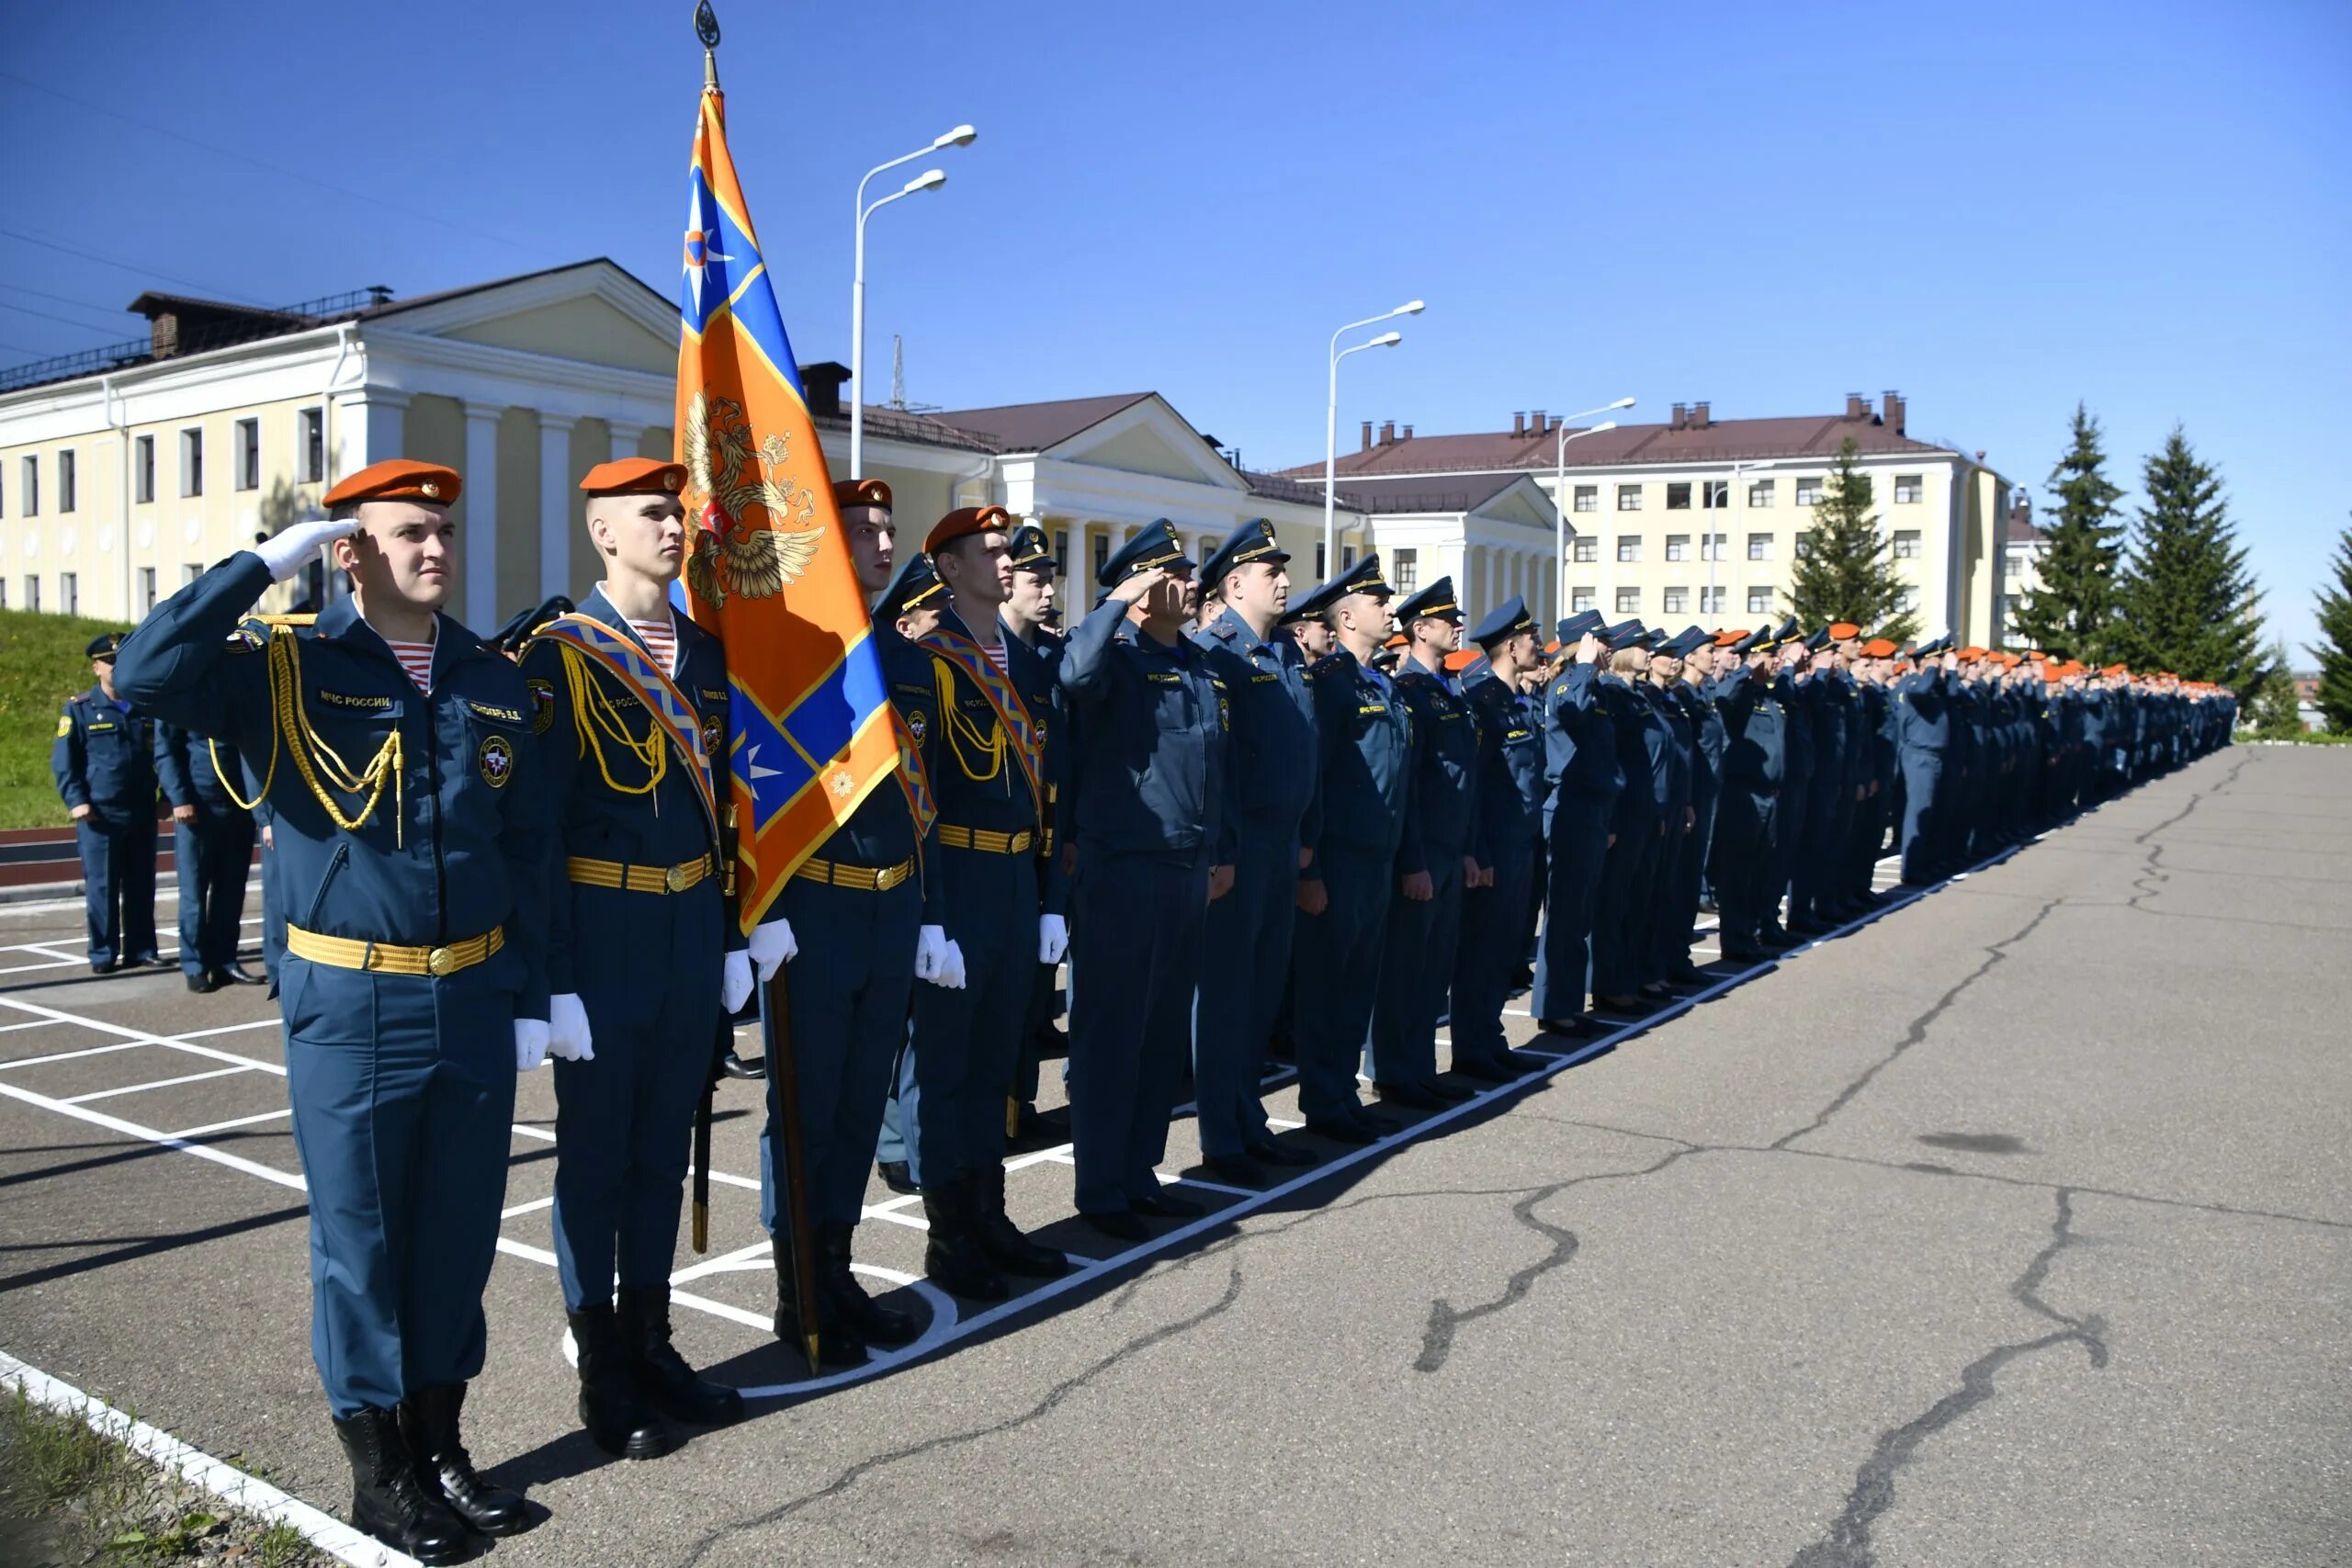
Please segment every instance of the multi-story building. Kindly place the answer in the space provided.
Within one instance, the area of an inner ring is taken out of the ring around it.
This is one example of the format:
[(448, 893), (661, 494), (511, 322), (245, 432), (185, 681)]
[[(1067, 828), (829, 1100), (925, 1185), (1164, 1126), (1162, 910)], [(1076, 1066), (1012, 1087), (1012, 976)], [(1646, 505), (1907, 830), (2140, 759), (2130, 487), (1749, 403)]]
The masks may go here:
[[(1411, 425), (1364, 423), (1360, 448), (1338, 459), (1342, 493), (1364, 498), (1376, 544), (1414, 549), (1425, 573), (1452, 572), (1473, 617), (1518, 592), (1541, 614), (1596, 608), (1610, 615), (1719, 626), (1749, 625), (1786, 611), (1792, 569), (1810, 544), (1812, 513), (1843, 442), (1854, 441), (1859, 468), (1872, 480), (1875, 517), (1924, 629), (1985, 642), (1996, 634), (2003, 547), (1996, 525), (2010, 508), (2010, 485), (1976, 453), (1908, 435), (1904, 399), (1890, 391), (1877, 411), (1861, 396), (1849, 396), (1842, 414), (1716, 420), (1708, 402), (1674, 405), (1670, 421), (1584, 432), (1542, 412), (1517, 414), (1510, 431), (1417, 437)], [(1471, 496), (1504, 480), (1525, 481), (1541, 497), (1541, 519), (1466, 518), (1459, 530), (1438, 525), (1425, 513), (1402, 525), (1384, 516), (1372, 487)], [(1554, 587), (1554, 529), (1566, 532), (1565, 567)], [(1318, 464), (1284, 470), (1295, 478), (1320, 474)]]
[(2002, 627), (2001, 646), (2015, 648), (2020, 642), (2016, 621), (2017, 611), (2027, 597), (2041, 588), (2040, 566), (2048, 547), (2046, 535), (2032, 522), (2031, 502), (2020, 494), (2009, 510), (2002, 545), (1998, 625)]

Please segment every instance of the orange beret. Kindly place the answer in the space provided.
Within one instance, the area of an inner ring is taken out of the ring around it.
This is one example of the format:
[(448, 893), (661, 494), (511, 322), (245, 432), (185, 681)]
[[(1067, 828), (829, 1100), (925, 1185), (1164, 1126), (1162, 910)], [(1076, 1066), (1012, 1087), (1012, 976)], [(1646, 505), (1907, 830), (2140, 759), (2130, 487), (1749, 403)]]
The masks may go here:
[(1544, 652), (1547, 657), (1555, 655), (1560, 651), (1562, 645), (1557, 639), (1549, 642), (1544, 646)]
[(1865, 644), (1862, 651), (1866, 657), (1876, 659), (1892, 658), (1898, 651), (1897, 645), (1890, 640), (1883, 637), (1870, 640)]
[(444, 466), (398, 457), (368, 465), (328, 489), (322, 500), (329, 507), (367, 501), (409, 501), (446, 506), (458, 500), (462, 487), (458, 473)]
[(2063, 682), (2067, 677), (2067, 672), (2064, 667), (2053, 661), (2044, 660), (2041, 667), (2042, 677), (2046, 683), (2055, 683)]
[(1966, 662), (1983, 660), (1986, 656), (1986, 649), (1973, 645), (1961, 649), (1956, 656), (1960, 661)]
[(1713, 638), (1714, 646), (1721, 648), (1728, 648), (1745, 639), (1750, 634), (1747, 628), (1738, 628), (1720, 631)]
[(1408, 646), (1408, 639), (1406, 634), (1402, 632), (1398, 632), (1392, 635), (1385, 642), (1384, 647), (1400, 649)]
[(2128, 665), (2121, 663), (2115, 663), (2101, 669), (2098, 672), (2104, 676), (2125, 675), (2129, 674)]
[(662, 492), (674, 494), (682, 491), (688, 473), (684, 464), (656, 458), (639, 457), (614, 460), (593, 467), (584, 476), (578, 488), (590, 495), (608, 495)]
[(1464, 649), (1447, 654), (1442, 660), (1442, 667), (1447, 672), (1457, 673), (1466, 669), (1484, 656), (1477, 649)]
[(1842, 642), (1857, 638), (1861, 636), (1861, 628), (1852, 623), (1839, 622), (1833, 624), (1827, 628), (1830, 639), (1834, 642)]
[(835, 480), (832, 486), (833, 498), (838, 511), (853, 507), (876, 507), (888, 511), (893, 505), (891, 488), (884, 481), (873, 479)]
[(961, 508), (948, 513), (931, 530), (924, 546), (926, 552), (935, 554), (944, 543), (993, 530), (1010, 534), (1013, 525), (1012, 515), (1001, 506), (989, 505), (976, 508)]

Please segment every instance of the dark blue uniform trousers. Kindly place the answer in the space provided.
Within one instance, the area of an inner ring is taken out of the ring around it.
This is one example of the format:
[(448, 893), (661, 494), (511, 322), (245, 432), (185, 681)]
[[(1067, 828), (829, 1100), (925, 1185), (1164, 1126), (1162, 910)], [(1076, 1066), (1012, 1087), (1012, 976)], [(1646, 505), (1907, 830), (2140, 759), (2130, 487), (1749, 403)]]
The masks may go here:
[(1598, 995), (1631, 995), (1650, 978), (1645, 948), (1650, 901), (1657, 895), (1653, 882), (1663, 840), (1656, 819), (1645, 819), (1629, 831), (1621, 831), (1618, 842), (1606, 852), (1593, 934), (1593, 991)]
[(1654, 876), (1649, 919), (1645, 973), (1652, 978), (1661, 979), (1688, 964), (1699, 894), (1698, 833), (1695, 828), (1686, 833), (1679, 818), (1669, 819)]
[(1458, 1066), (1467, 1063), (1499, 1064), (1509, 1045), (1499, 1019), (1509, 995), (1511, 970), (1523, 955), (1523, 925), (1541, 856), (1540, 840), (1508, 847), (1498, 858), (1492, 886), (1464, 890), (1461, 896), (1460, 931), (1448, 1011), (1453, 1061)]
[(1591, 963), (1590, 944), (1610, 830), (1609, 810), (1603, 804), (1570, 798), (1560, 802), (1554, 816), (1549, 844), (1546, 915), (1530, 1010), (1539, 1019), (1569, 1020), (1585, 1013)]
[(288, 956), (281, 971), (292, 1126), (310, 1195), (313, 1357), (336, 1417), (394, 1405), (415, 1390), (471, 1380), (482, 1369), (486, 1342), (481, 1296), (494, 1257), (504, 1196), (516, 1078), (513, 1034), (514, 999), (524, 977), (513, 949), (445, 978), (356, 973)]
[(1735, 784), (1725, 788), (1718, 798), (1711, 874), (1718, 905), (1720, 934), (1724, 949), (1757, 946), (1759, 931), (1774, 908), (1770, 886), (1780, 797)]
[(76, 824), (77, 845), (85, 884), (85, 918), (90, 962), (108, 964), (119, 958), (149, 959), (157, 953), (153, 910), (155, 871), (155, 827), (152, 818), (120, 826), (109, 816), (104, 827), (94, 827), (88, 819)]
[(1199, 1142), (1204, 1156), (1235, 1156), (1244, 1152), (1245, 1144), (1262, 1137), (1268, 1125), (1260, 1095), (1261, 1078), (1290, 969), (1299, 846), (1297, 839), (1243, 834), (1234, 857), (1234, 886), (1205, 909), (1200, 987), (1193, 1012), (1193, 1055)]
[[(914, 880), (878, 893), (796, 879), (786, 884), (775, 908), (791, 924), (799, 948), (786, 972), (809, 1223), (857, 1224), (862, 1213), (867, 1166), (892, 1080), (893, 1065), (906, 1036), (922, 897)], [(761, 1136), (762, 1223), (772, 1235), (778, 1234), (783, 1194), (774, 1158), (780, 1073), (768, 1077), (767, 1119)]]
[[(1766, 926), (1780, 924), (1781, 899), (1792, 893), (1795, 866), (1802, 848), (1815, 790), (1811, 778), (1785, 781), (1779, 800), (1772, 852), (1760, 914)], [(1801, 911), (1792, 900), (1788, 914), (1794, 919)]]
[(555, 1062), (558, 1148), (553, 1226), (562, 1291), (569, 1309), (611, 1303), (616, 1278), (623, 1290), (666, 1284), (673, 1264), (695, 1112), (710, 1070), (718, 1023), (725, 915), (717, 881), (707, 880), (680, 895), (574, 886), (556, 893), (573, 897), (577, 982), (593, 1035), (593, 1060)]
[(1362, 1105), (1356, 1084), (1374, 1006), (1387, 913), (1396, 881), (1393, 853), (1373, 853), (1328, 840), (1317, 852), (1317, 863), (1328, 896), (1328, 908), (1320, 917), (1302, 916), (1295, 930), (1294, 1023), (1302, 1114), (1309, 1121), (1350, 1119)]
[(901, 1074), (898, 1113), (910, 1174), (918, 1184), (944, 1182), (1002, 1160), (1005, 1148), (1006, 1097), (1014, 1078), (1037, 965), (1039, 895), (1035, 857), (943, 847), (939, 870), (947, 901), (946, 935), (957, 944), (965, 962), (966, 986), (952, 989), (927, 983), (914, 986), (910, 1068)]
[(236, 958), (241, 937), (242, 911), (256, 832), (250, 816), (223, 813), (191, 823), (175, 823), (175, 862), (179, 882), (180, 967), (191, 978), (224, 967)]
[(1931, 880), (1941, 862), (1940, 825), (1937, 818), (1936, 799), (1942, 773), (1943, 756), (1939, 751), (1906, 748), (1900, 755), (1904, 791), (1904, 811), (1900, 833), (1901, 875), (1905, 883), (1918, 884)]
[(1076, 1205), (1081, 1213), (1124, 1213), (1131, 1201), (1158, 1194), (1157, 1174), (1186, 1061), (1206, 921), (1208, 865), (1144, 855), (1107, 853), (1097, 846), (1082, 845), (1075, 887), (1072, 971), (1093, 976), (1073, 998), (1069, 1072)]
[(1432, 845), (1429, 856), (1433, 896), (1425, 901), (1393, 894), (1385, 922), (1384, 944), (1369, 1042), (1370, 1074), (1376, 1085), (1428, 1085), (1437, 1075), (1434, 1032), (1453, 975), (1460, 937), (1463, 893), (1463, 857), (1459, 848)]

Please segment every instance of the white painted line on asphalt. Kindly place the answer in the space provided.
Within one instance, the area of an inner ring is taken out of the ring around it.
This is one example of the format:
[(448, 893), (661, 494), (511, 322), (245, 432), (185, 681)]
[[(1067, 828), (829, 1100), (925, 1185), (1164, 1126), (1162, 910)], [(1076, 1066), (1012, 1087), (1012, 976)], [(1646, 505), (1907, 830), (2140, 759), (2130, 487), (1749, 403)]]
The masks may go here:
[(102, 1089), (67, 1098), (62, 1103), (79, 1105), (100, 1100), (172, 1087), (234, 1075), (252, 1070), (252, 1066), (230, 1066), (171, 1078)]
[(56, 1062), (124, 1051), (150, 1048), (147, 1042), (130, 1041), (33, 1057), (0, 1065), (0, 1071), (8, 1071)]
[(509, 1206), (502, 1211), (502, 1220), (551, 1208), (555, 1200), (551, 1195)]
[(155, 1045), (202, 1056), (223, 1063), (235, 1064), (285, 1077), (285, 1067), (169, 1036), (164, 1036), (2, 996), (0, 1005), (52, 1021), (76, 1024), (98, 1032), (145, 1044)]
[(865, 1217), (925, 1232), (929, 1230), (928, 1221), (920, 1215), (896, 1211), (879, 1211), (866, 1208), (863, 1213)]
[(294, 1190), (307, 1190), (304, 1178), (247, 1159), (209, 1145), (198, 1145), (153, 1128), (0, 1082), (0, 1095), (94, 1124), (124, 1135), (174, 1149)]
[(1198, 1178), (1170, 1176), (1165, 1173), (1155, 1172), (1163, 1186), (1172, 1185), (1191, 1187), (1243, 1199), (1254, 1198), (1258, 1195), (1257, 1190), (1227, 1185)]
[(0, 1033), (5, 1033), (49, 1026), (59, 1021), (52, 1020), (35, 1020), (23, 1022), (4, 1025), (0, 1025)]
[(183, 1043), (198, 1039), (263, 1028), (283, 1029), (283, 1020), (277, 1017), (270, 1017), (246, 1022), (189, 1032), (170, 1037), (174, 1040)]
[(29, 1401), (81, 1420), (96, 1431), (128, 1447), (235, 1508), (293, 1529), (320, 1551), (356, 1568), (417, 1568), (413, 1559), (393, 1551), (307, 1503), (42, 1372), (0, 1350), (0, 1386), (21, 1391)]
[(165, 1136), (187, 1139), (290, 1116), (290, 1107), (287, 1107), (173, 1132)]

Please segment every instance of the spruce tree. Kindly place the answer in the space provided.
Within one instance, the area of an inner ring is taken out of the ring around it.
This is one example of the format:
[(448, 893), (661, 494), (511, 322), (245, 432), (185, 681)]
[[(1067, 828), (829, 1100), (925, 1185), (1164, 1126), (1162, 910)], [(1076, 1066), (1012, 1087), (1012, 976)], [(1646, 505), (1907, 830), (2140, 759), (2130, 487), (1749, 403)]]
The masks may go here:
[(2099, 424), (2079, 401), (2071, 423), (2071, 446), (2052, 469), (2046, 489), (2053, 502), (2053, 520), (2044, 528), (2045, 546), (2037, 566), (2041, 586), (2026, 595), (2014, 615), (2018, 635), (2026, 645), (2097, 666), (2109, 660), (2123, 527), (2119, 516), (2123, 491), (2107, 477)]
[(1898, 610), (1908, 586), (1893, 563), (1891, 546), (1880, 538), (1872, 514), (1873, 481), (1857, 466), (1857, 445), (1850, 436), (1844, 440), (1815, 511), (1809, 554), (1799, 556), (1788, 594), (1792, 612), (1807, 629), (1846, 620), (1871, 633), (1903, 642), (1917, 634), (1917, 616)]
[(2287, 644), (2281, 639), (2273, 645), (2255, 691), (2240, 693), (2243, 710), (2248, 714), (2258, 734), (2268, 739), (2295, 739), (2303, 733)]
[(2271, 671), (2263, 639), (2258, 597), (2222, 499), (2221, 480), (2210, 466), (2197, 458), (2181, 428), (2176, 425), (2158, 454), (2146, 459), (2142, 485), (2146, 502), (2138, 510), (2130, 552), (2118, 591), (2117, 652), (2137, 671), (2167, 670), (2186, 679), (2219, 682), (2250, 697)]
[(2352, 735), (2352, 527), (2340, 533), (2335, 558), (2332, 564), (2335, 586), (2322, 591), (2318, 597), (2318, 622), (2324, 641), (2308, 649), (2318, 661), (2320, 678), (2315, 699), (2330, 732)]

